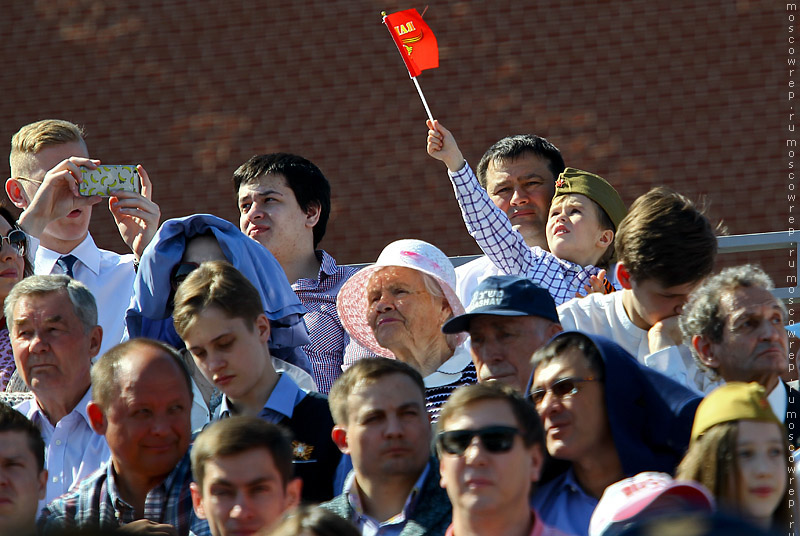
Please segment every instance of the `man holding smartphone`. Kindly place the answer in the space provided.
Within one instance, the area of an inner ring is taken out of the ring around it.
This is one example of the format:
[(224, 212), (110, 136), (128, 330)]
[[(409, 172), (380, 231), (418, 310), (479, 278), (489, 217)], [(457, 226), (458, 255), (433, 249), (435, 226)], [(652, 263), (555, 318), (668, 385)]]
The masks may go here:
[(98, 196), (83, 197), (79, 193), (80, 167), (95, 169), (100, 162), (90, 158), (83, 131), (79, 126), (64, 120), (46, 119), (22, 127), (12, 138), (10, 158), (11, 178), (6, 181), (6, 193), (13, 204), (23, 210), (18, 223), (29, 236), (31, 256), (36, 274), (63, 273), (81, 281), (89, 288), (97, 300), (100, 326), (103, 330), (103, 342), (99, 355), (120, 341), (123, 334), (125, 313), (133, 286), (135, 263), (156, 232), (160, 217), (160, 208), (152, 200), (152, 186), (144, 167), (137, 166), (142, 186), (141, 193), (123, 191), (115, 192), (109, 200), (109, 207), (124, 241), (133, 250), (133, 255), (120, 255), (97, 247), (88, 231), (93, 206), (103, 200)]

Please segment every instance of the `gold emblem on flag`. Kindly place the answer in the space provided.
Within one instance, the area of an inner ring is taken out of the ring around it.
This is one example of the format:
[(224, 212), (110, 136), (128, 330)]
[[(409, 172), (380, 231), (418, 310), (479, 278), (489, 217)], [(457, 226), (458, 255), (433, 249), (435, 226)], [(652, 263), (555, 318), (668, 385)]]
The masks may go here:
[(413, 51), (412, 43), (419, 42), (423, 37), (423, 33), (421, 29), (415, 28), (413, 21), (409, 21), (404, 24), (399, 25), (394, 27), (395, 31), (400, 38), (403, 45), (409, 55), (411, 55)]

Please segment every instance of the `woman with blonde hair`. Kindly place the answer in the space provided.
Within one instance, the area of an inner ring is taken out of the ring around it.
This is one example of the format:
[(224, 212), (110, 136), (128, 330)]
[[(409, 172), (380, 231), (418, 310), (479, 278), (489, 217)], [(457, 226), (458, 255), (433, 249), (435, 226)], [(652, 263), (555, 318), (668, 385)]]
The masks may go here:
[(738, 516), (766, 529), (774, 529), (784, 533), (790, 526), (791, 517), (789, 472), (791, 465), (789, 448), (784, 427), (771, 410), (763, 388), (755, 383), (730, 382), (711, 392), (699, 405), (693, 425), (690, 446), (677, 471), (677, 479), (700, 482), (713, 494), (721, 510)]

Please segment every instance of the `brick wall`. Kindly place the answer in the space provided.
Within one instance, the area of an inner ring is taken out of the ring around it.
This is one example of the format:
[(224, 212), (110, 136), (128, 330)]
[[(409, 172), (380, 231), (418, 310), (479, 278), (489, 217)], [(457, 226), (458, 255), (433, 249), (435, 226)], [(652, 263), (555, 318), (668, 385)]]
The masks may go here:
[[(85, 125), (91, 153), (109, 163), (141, 162), (149, 170), (165, 218), (204, 211), (236, 219), (229, 177), (236, 166), (255, 153), (281, 150), (302, 154), (319, 165), (334, 185), (334, 210), (324, 246), (343, 262), (373, 261), (384, 244), (404, 236), (431, 240), (451, 256), (478, 252), (464, 229), (442, 165), (425, 155), (425, 113), (378, 13), (419, 6), (395, 1), (190, 1), (6, 0), (2, 2), (2, 100), (0, 104), (0, 139), (7, 140), (20, 125), (45, 117), (62, 117)], [(785, 174), (786, 15), (781, 4), (769, 1), (726, 0), (654, 2), (647, 0), (496, 2), (447, 0), (433, 3), (425, 16), (440, 41), (441, 67), (419, 78), (434, 114), (455, 133), (468, 160), (474, 164), (493, 141), (510, 133), (533, 132), (547, 137), (562, 149), (568, 164), (597, 172), (613, 181), (627, 203), (654, 185), (667, 184), (694, 198), (706, 197), (712, 217), (724, 220), (731, 234), (788, 229)], [(106, 210), (99, 210), (91, 231), (103, 247), (124, 250)], [(771, 269), (775, 275), (786, 271), (780, 257)]]

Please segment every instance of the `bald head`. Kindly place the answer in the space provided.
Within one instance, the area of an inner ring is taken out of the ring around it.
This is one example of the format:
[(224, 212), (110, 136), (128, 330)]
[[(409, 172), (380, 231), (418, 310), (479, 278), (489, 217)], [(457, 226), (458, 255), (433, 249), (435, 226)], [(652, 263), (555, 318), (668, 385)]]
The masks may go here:
[(155, 340), (144, 338), (137, 338), (116, 345), (103, 355), (91, 368), (92, 394), (93, 401), (104, 409), (108, 408), (110, 403), (119, 393), (121, 388), (120, 383), (123, 371), (127, 372), (140, 371), (159, 362), (165, 361), (173, 366), (165, 369), (172, 369), (176, 375), (180, 375), (184, 379), (190, 398), (192, 394), (192, 384), (190, 374), (179, 354), (173, 347)]

